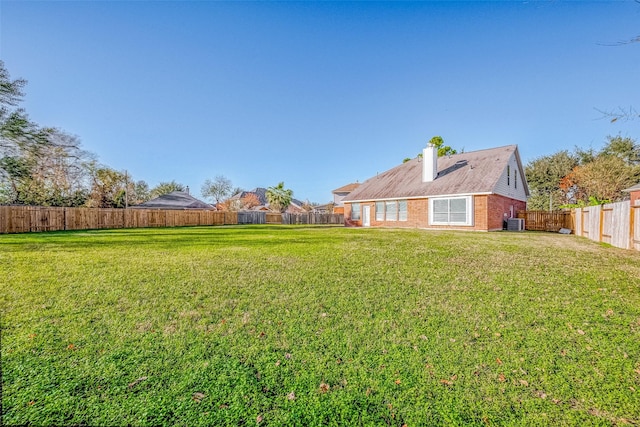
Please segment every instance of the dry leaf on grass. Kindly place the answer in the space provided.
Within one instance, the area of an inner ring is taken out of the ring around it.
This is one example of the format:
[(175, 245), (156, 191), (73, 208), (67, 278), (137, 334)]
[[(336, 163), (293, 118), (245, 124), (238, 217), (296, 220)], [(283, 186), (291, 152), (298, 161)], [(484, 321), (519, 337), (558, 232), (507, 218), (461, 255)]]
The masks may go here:
[(204, 394), (200, 392), (197, 392), (193, 394), (192, 397), (193, 400), (199, 403), (205, 398), (205, 394)]
[(132, 388), (135, 386), (139, 383), (146, 380), (149, 377), (143, 376), (128, 384), (129, 389), (130, 388)]
[(288, 394), (287, 397), (288, 400), (292, 400), (292, 401), (296, 399), (295, 393), (293, 392), (292, 392)]
[(450, 386), (454, 384), (454, 383), (457, 379), (457, 374), (452, 375), (449, 380), (445, 379), (441, 379), (440, 382), (445, 385)]

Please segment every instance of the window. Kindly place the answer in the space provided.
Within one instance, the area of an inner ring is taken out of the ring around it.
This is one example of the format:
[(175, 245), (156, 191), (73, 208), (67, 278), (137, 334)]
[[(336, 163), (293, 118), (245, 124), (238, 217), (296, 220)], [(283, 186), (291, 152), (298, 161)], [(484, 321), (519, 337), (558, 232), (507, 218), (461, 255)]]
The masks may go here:
[(407, 201), (405, 200), (401, 200), (399, 201), (398, 202), (398, 220), (401, 221), (407, 221)]
[(360, 203), (352, 203), (351, 218), (353, 220), (359, 220), (361, 219), (360, 208)]
[(507, 185), (510, 186), (510, 165), (507, 165)]
[(385, 217), (384, 202), (377, 202), (375, 203), (376, 217), (376, 221), (384, 221)]
[(387, 201), (386, 204), (386, 220), (389, 221), (396, 221), (397, 219), (397, 201)]
[(407, 221), (407, 200), (392, 200), (390, 201), (379, 201), (375, 202), (375, 209), (376, 221)]
[(430, 199), (430, 224), (435, 225), (464, 225), (469, 226), (473, 225), (472, 204), (472, 196), (464, 196), (466, 197), (442, 198)]
[(516, 190), (517, 188), (517, 170), (518, 169), (514, 170), (514, 186)]

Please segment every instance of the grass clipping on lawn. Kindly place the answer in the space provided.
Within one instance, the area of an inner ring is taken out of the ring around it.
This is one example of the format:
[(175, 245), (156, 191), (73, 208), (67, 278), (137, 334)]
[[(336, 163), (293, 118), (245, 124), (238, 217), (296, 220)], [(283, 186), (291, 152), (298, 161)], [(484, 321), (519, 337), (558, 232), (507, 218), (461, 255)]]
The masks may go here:
[(0, 236), (0, 287), (3, 424), (49, 425), (395, 425), (638, 425), (640, 419), (640, 253), (603, 246), (578, 237), (535, 233), (478, 233), (278, 226), (248, 226), (67, 232)]

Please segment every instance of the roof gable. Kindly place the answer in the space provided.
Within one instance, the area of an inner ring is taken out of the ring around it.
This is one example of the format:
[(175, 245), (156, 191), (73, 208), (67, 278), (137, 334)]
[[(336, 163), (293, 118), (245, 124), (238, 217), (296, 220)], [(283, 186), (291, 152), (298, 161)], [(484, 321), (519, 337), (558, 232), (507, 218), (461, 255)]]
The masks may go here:
[(355, 182), (357, 183), (351, 183), (341, 187), (332, 191), (332, 193), (348, 193), (354, 190), (360, 186), (362, 184)]
[(185, 192), (179, 191), (175, 191), (170, 193), (162, 195), (141, 204), (131, 207), (142, 208), (173, 209), (215, 209), (212, 205), (208, 204), (197, 199)]
[[(493, 193), (500, 179), (503, 175), (509, 161), (514, 155), (519, 165), (521, 165), (516, 145), (507, 146), (452, 155), (438, 158), (438, 175), (432, 182), (422, 182), (422, 172), (423, 166), (421, 158), (415, 158), (367, 180), (342, 200), (346, 202), (398, 198), (411, 198), (465, 194)], [(528, 196), (528, 191), (522, 170), (519, 166), (524, 191)]]

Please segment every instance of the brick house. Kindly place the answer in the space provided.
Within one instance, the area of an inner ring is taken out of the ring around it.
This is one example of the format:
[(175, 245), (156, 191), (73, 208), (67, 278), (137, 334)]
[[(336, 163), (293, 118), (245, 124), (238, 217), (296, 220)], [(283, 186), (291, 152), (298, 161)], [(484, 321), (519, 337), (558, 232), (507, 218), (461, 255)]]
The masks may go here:
[(506, 219), (515, 217), (518, 211), (525, 210), (529, 192), (517, 146), (513, 145), (452, 155), (438, 158), (436, 148), (430, 145), (423, 150), (423, 156), (411, 160), (365, 181), (342, 200), (345, 207), (345, 225), (356, 226), (377, 226), (440, 229), (455, 229), (485, 231), (501, 230)]
[(348, 195), (354, 190), (360, 186), (360, 183), (351, 183), (341, 187), (332, 191), (333, 197), (333, 214), (344, 214), (344, 208), (343, 199)]
[(629, 192), (630, 194), (630, 200), (631, 206), (640, 206), (640, 183), (627, 189), (626, 189), (622, 191)]

